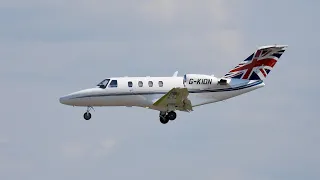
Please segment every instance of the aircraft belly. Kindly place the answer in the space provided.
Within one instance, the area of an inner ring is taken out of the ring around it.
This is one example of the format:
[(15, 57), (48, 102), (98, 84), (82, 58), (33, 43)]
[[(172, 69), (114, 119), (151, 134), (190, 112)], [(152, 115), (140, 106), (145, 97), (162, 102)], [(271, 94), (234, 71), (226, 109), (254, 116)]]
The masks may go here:
[(115, 95), (113, 96), (107, 96), (91, 97), (81, 98), (77, 99), (75, 103), (73, 103), (77, 106), (135, 106), (135, 105), (143, 103), (145, 100), (146, 99), (142, 96), (138, 95)]
[(218, 92), (214, 92), (214, 98), (215, 98), (219, 101), (231, 98), (237, 96), (241, 95), (242, 94), (247, 93), (251, 91), (255, 90), (264, 86), (264, 83), (250, 87), (238, 90), (226, 91)]
[(192, 102), (192, 106), (198, 106), (202, 105), (216, 102), (224, 100), (240, 95), (254, 90), (260, 88), (264, 86), (264, 83), (262, 83), (262, 84), (238, 90), (233, 90), (212, 92), (191, 93), (190, 92), (189, 98), (191, 101)]
[(138, 104), (135, 106), (146, 107), (147, 107), (151, 109), (162, 111), (166, 110), (162, 108), (160, 108), (158, 107), (153, 105), (156, 100), (160, 99), (163, 95), (164, 94), (152, 94), (150, 95), (143, 95), (143, 101), (142, 101)]
[(206, 93), (190, 93), (188, 98), (191, 102), (192, 106), (198, 106), (202, 104), (212, 103), (218, 101), (218, 100), (214, 98), (214, 93), (210, 92)]

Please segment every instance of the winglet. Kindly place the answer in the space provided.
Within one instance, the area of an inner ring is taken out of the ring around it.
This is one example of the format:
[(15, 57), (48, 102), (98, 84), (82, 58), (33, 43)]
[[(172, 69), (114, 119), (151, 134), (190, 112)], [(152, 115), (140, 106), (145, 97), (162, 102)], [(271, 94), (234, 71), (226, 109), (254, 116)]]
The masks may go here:
[(172, 77), (177, 77), (178, 73), (178, 71), (176, 71), (173, 75)]

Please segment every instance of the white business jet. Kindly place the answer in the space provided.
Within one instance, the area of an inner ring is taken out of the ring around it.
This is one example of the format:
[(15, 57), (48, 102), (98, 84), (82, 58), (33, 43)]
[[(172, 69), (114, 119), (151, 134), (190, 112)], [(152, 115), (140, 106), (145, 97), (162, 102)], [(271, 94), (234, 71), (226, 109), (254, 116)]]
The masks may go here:
[(88, 107), (83, 116), (85, 120), (91, 119), (91, 115), (90, 110), (97, 106), (116, 106), (141, 107), (160, 111), (159, 117), (161, 123), (166, 124), (171, 120), (175, 120), (177, 115), (175, 111), (181, 111), (188, 112), (193, 111), (194, 107), (225, 100), (260, 88), (265, 85), (263, 81), (270, 72), (286, 49), (288, 45), (271, 45), (259, 47), (256, 51), (225, 75), (221, 77), (216, 77), (212, 75), (194, 74), (186, 74), (182, 77), (178, 77), (178, 71), (171, 77), (113, 77), (105, 79), (94, 87), (69, 94), (60, 98), (60, 102), (66, 105)]

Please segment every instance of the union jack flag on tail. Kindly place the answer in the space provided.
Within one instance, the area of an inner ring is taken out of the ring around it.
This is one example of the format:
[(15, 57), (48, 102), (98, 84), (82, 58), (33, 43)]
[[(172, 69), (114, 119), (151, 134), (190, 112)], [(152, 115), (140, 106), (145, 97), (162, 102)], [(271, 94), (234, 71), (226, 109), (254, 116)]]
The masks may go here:
[(244, 79), (251, 80), (261, 80), (265, 79), (282, 55), (286, 49), (288, 45), (271, 45), (269, 46), (263, 46), (259, 48), (258, 48), (256, 52), (252, 54), (237, 66), (224, 76), (224, 77), (229, 78)]

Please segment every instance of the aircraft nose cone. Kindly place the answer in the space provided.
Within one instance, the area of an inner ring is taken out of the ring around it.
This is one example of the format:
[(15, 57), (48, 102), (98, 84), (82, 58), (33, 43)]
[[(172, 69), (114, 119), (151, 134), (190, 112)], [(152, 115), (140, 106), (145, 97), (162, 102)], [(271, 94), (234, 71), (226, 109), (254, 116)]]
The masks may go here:
[(68, 103), (70, 99), (68, 96), (63, 96), (62, 98), (61, 96), (59, 100), (61, 104), (63, 104), (67, 105), (70, 103)]
[(90, 103), (90, 98), (87, 98), (87, 96), (95, 92), (99, 92), (100, 91), (100, 87), (99, 89), (95, 88), (90, 88), (92, 89), (87, 89), (74, 92), (66, 95), (59, 98), (60, 103), (65, 105), (78, 106), (88, 106), (88, 103)]

